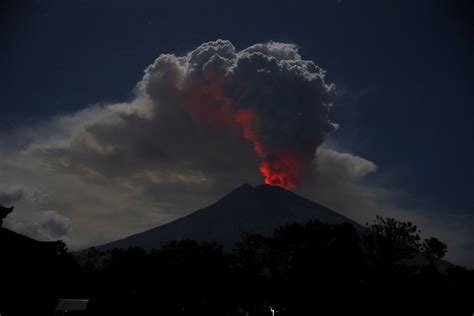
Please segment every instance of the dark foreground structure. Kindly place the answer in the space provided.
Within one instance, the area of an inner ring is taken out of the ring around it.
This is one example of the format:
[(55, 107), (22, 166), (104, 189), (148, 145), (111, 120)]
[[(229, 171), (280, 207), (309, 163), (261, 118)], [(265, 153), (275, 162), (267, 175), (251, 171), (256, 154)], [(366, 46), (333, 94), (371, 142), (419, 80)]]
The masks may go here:
[(348, 224), (324, 224), (315, 220), (305, 224), (287, 225), (276, 230), (272, 236), (245, 234), (231, 253), (225, 252), (219, 244), (185, 240), (172, 242), (156, 250), (146, 250), (139, 248), (117, 249), (106, 251), (90, 249), (74, 257), (66, 251), (63, 242), (41, 243), (2, 228), (0, 232), (2, 284), (0, 310), (1, 316), (20, 315), (53, 315), (59, 298), (78, 297), (91, 299), (85, 315), (270, 315), (274, 309), (276, 315), (471, 315), (474, 311), (473, 291), (474, 287), (474, 272), (438, 260), (446, 251), (445, 245), (435, 239), (421, 241), (413, 224), (380, 218), (363, 232)]

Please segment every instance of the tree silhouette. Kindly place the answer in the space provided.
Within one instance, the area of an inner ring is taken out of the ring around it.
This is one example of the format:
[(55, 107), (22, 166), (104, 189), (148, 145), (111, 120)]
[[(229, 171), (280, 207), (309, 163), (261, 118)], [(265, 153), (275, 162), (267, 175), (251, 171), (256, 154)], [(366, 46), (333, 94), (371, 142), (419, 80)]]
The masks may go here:
[(9, 214), (13, 211), (14, 207), (15, 206), (8, 207), (8, 208), (1, 205), (0, 206), (0, 227), (2, 227), (3, 223), (3, 221), (6, 217)]
[(72, 256), (63, 242), (39, 242), (0, 228), (2, 273), (13, 276), (2, 280), (2, 289), (8, 289), (7, 294), (0, 298), (0, 314), (5, 315), (52, 315), (57, 299), (67, 297), (90, 298), (88, 315), (144, 315), (148, 314), (171, 315), (271, 315), (270, 306), (278, 316), (295, 315), (472, 315), (474, 308), (471, 295), (474, 282), (474, 272), (456, 266), (441, 273), (434, 264), (420, 267), (406, 259), (422, 253), (430, 257), (434, 263), (446, 253), (446, 245), (435, 238), (426, 239), (421, 245), (416, 225), (391, 219), (379, 218), (365, 230), (360, 230), (349, 224), (332, 225), (314, 221), (303, 224), (290, 224), (277, 228), (272, 235), (244, 234), (232, 253), (227, 253), (217, 243), (188, 240), (174, 241), (158, 249), (131, 248), (102, 251), (93, 248)]
[(418, 227), (410, 222), (404, 222), (391, 218), (384, 218), (377, 216), (374, 224), (367, 224), (367, 231), (363, 238), (365, 248), (368, 258), (375, 265), (383, 267), (388, 267), (392, 266), (403, 259), (411, 259), (413, 255), (419, 252), (421, 245)]
[(442, 258), (446, 255), (447, 251), (447, 245), (436, 238), (434, 237), (430, 237), (432, 238), (425, 239), (421, 247), (422, 251), (430, 261), (432, 265), (435, 261), (436, 261)]

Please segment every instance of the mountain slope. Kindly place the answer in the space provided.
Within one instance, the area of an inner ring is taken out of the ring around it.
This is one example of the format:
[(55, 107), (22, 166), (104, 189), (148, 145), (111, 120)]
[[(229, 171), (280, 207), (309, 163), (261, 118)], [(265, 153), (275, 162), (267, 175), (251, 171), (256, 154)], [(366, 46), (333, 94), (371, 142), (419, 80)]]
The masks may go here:
[(231, 249), (235, 242), (239, 240), (243, 232), (251, 232), (265, 234), (271, 234), (278, 226), (293, 222), (302, 223), (315, 219), (331, 224), (349, 222), (360, 228), (360, 225), (341, 215), (329, 209), (282, 188), (266, 185), (255, 187), (245, 184), (211, 205), (172, 222), (126, 238), (97, 247), (98, 249), (105, 250), (116, 248), (125, 248), (135, 246), (147, 248), (157, 248), (170, 241), (186, 239), (214, 241), (223, 244), (226, 249)]
[(46, 242), (38, 241), (5, 228), (0, 227), (0, 249), (4, 255), (17, 255), (20, 253), (40, 253), (46, 251), (50, 249), (54, 249), (54, 242)]

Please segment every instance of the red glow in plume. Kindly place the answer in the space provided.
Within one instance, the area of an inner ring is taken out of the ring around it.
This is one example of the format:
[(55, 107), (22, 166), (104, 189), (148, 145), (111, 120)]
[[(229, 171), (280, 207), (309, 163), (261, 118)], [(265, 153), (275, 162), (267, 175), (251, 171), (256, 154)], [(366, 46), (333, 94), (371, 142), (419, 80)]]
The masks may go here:
[(259, 169), (265, 177), (265, 184), (280, 186), (288, 189), (295, 189), (299, 183), (300, 180), (303, 175), (306, 164), (304, 159), (297, 153), (279, 151), (281, 152), (276, 153), (267, 158), (263, 159)]
[(273, 150), (268, 150), (259, 140), (251, 128), (251, 126), (258, 118), (257, 114), (253, 111), (248, 109), (240, 110), (234, 115), (236, 121), (243, 127), (243, 134), (246, 139), (253, 142), (255, 151), (262, 160), (260, 167), (260, 172), (264, 175), (266, 184), (282, 187), (288, 189), (295, 189), (299, 183), (302, 176), (303, 176), (306, 164), (306, 160), (303, 155), (297, 152), (286, 151), (281, 149)]
[(205, 87), (197, 87), (190, 92), (189, 99), (190, 97), (189, 109), (192, 114), (205, 122), (217, 127), (231, 129), (240, 127), (243, 132), (243, 137), (253, 143), (255, 152), (262, 160), (259, 168), (265, 179), (265, 183), (270, 185), (279, 186), (288, 189), (295, 189), (299, 183), (304, 173), (308, 161), (302, 153), (292, 151), (279, 148), (267, 148), (258, 138), (254, 130), (259, 118), (258, 114), (252, 109), (241, 109), (236, 112), (232, 111), (235, 107), (232, 101), (227, 98), (219, 88), (210, 86)]

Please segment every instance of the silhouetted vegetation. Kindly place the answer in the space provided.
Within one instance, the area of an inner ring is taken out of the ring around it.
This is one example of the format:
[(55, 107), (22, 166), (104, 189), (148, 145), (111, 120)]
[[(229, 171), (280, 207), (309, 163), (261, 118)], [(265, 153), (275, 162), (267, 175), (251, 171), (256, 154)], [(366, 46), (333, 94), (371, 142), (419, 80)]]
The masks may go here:
[(474, 311), (473, 291), (474, 272), (440, 261), (446, 252), (446, 245), (435, 238), (421, 240), (418, 229), (412, 224), (391, 219), (377, 218), (374, 224), (369, 224), (365, 230), (358, 230), (349, 224), (329, 225), (314, 220), (304, 225), (292, 224), (276, 229), (272, 236), (245, 234), (232, 253), (225, 253), (219, 244), (186, 240), (172, 242), (160, 249), (149, 251), (139, 248), (119, 249), (103, 252), (93, 248), (75, 255), (68, 254), (62, 242), (40, 243), (2, 228), (2, 298), (0, 308), (1, 315), (53, 315), (55, 302), (59, 298), (90, 298), (89, 315), (271, 315), (270, 307), (277, 311), (276, 315), (471, 315)]
[(1, 228), (3, 224), (3, 220), (7, 217), (6, 216), (12, 212), (14, 208), (13, 206), (9, 207), (5, 207), (0, 205), (0, 226)]
[(80, 266), (75, 261), (71, 254), (67, 253), (67, 247), (62, 241), (48, 242), (40, 242), (15, 233), (0, 227), (0, 266), (1, 276), (0, 315), (52, 315), (57, 302), (57, 298), (71, 294), (73, 289), (71, 281), (80, 270)]
[(430, 261), (433, 264), (438, 260), (442, 258), (446, 255), (447, 251), (447, 245), (443, 243), (436, 238), (434, 237), (430, 237), (432, 238), (425, 239), (421, 247), (423, 253)]

